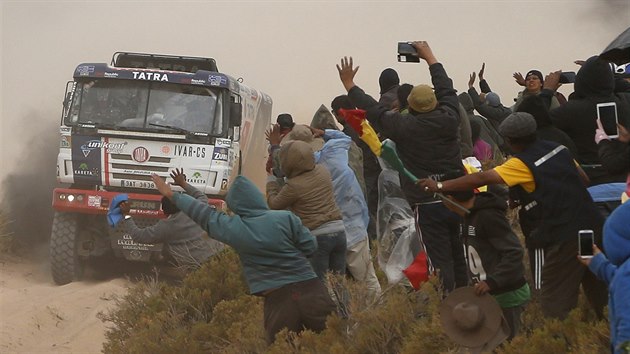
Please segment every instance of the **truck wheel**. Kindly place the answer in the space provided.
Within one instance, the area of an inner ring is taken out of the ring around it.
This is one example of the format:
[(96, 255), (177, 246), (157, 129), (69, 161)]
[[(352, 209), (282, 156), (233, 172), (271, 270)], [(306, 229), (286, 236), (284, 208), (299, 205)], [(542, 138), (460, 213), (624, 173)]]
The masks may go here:
[(83, 274), (84, 266), (83, 261), (79, 258), (77, 250), (78, 244), (78, 220), (76, 214), (68, 213), (55, 212), (50, 243), (50, 256), (52, 276), (55, 283), (59, 285), (63, 285), (71, 282), (74, 280), (80, 280)]

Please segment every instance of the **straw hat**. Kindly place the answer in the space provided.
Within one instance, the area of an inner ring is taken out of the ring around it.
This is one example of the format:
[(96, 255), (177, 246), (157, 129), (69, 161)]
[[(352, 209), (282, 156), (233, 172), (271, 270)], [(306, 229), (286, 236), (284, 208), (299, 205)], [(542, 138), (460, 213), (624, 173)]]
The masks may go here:
[(443, 328), (446, 333), (452, 340), (461, 345), (470, 348), (486, 346), (490, 342), (498, 342), (497, 345), (508, 336), (498, 340), (497, 335), (501, 330), (502, 320), (502, 311), (499, 305), (491, 295), (487, 294), (481, 296), (475, 295), (473, 287), (463, 287), (455, 290), (444, 300), (440, 306), (440, 315)]

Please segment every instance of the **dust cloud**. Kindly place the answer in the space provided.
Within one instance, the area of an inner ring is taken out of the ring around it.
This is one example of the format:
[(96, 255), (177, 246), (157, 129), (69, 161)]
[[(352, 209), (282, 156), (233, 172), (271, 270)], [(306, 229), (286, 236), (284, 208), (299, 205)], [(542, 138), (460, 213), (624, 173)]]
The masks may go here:
[[(428, 83), (430, 78), (425, 64), (402, 64), (396, 62), (396, 42), (411, 40), (427, 40), (460, 91), (466, 90), (469, 74), (486, 62), (486, 77), (494, 91), (500, 94), (504, 103), (509, 104), (519, 90), (511, 74), (535, 68), (545, 72), (559, 69), (578, 71), (573, 61), (597, 54), (630, 23), (630, 3), (626, 1), (480, 1), (476, 2), (448, 1), (308, 1), (219, 1), (207, 2), (95, 1), (79, 2), (57, 1), (0, 1), (1, 23), (1, 72), (0, 169), (2, 209), (10, 211), (16, 236), (26, 239), (47, 240), (50, 228), (52, 189), (55, 183), (55, 167), (59, 136), (58, 127), (66, 80), (71, 80), (74, 68), (81, 62), (109, 62), (115, 51), (128, 51), (214, 57), (221, 71), (244, 79), (245, 84), (268, 93), (274, 100), (273, 115), (289, 111), (298, 122), (309, 122), (321, 103), (328, 105), (333, 97), (344, 92), (335, 67), (343, 55), (353, 56), (360, 68), (355, 81), (369, 93), (378, 94), (378, 75), (383, 68), (392, 67), (400, 73), (402, 83)], [(568, 85), (562, 92), (569, 93), (572, 88)]]

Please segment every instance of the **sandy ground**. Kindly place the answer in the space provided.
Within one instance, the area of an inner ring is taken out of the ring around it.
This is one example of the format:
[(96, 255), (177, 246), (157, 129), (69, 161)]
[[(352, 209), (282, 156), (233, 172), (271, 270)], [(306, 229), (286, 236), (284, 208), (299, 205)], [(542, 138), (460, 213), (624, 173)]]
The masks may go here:
[(114, 304), (114, 295), (124, 295), (130, 282), (123, 276), (99, 280), (90, 279), (61, 286), (54, 285), (47, 264), (11, 257), (3, 257), (0, 261), (0, 353), (100, 353), (105, 339), (105, 332), (108, 325), (97, 318), (97, 313), (109, 310)]

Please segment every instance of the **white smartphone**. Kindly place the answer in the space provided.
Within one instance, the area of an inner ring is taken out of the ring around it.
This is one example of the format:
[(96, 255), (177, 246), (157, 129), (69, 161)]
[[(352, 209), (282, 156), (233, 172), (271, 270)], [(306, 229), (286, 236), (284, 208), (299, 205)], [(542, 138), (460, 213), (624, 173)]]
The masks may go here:
[(594, 234), (593, 230), (579, 230), (578, 235), (578, 254), (583, 258), (592, 258), (593, 256)]
[(617, 138), (619, 134), (617, 124), (618, 122), (616, 102), (607, 102), (605, 103), (597, 103), (597, 113), (598, 119), (601, 123), (602, 127), (607, 135), (611, 138)]

